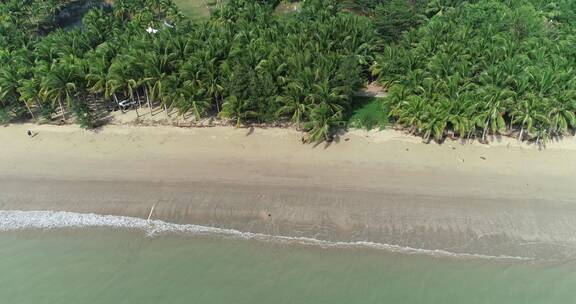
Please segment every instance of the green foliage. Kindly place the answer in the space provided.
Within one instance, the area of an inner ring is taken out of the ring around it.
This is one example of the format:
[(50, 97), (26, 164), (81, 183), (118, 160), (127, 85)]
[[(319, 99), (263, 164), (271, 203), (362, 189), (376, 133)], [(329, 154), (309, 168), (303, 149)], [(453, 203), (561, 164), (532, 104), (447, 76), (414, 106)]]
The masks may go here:
[(423, 8), (421, 3), (403, 0), (389, 0), (375, 6), (374, 11), (374, 20), (375, 28), (383, 39), (388, 42), (398, 40), (403, 33), (417, 26), (423, 21), (425, 17), (421, 15)]
[(39, 110), (40, 116), (48, 120), (50, 120), (53, 114), (56, 113), (56, 108), (50, 103), (43, 103), (40, 108)]
[(368, 97), (355, 97), (358, 108), (353, 111), (348, 121), (348, 126), (358, 128), (369, 130), (377, 128), (382, 129), (387, 125), (389, 118), (388, 107), (382, 98)]
[(541, 141), (547, 138), (569, 134), (576, 126), (574, 119), (576, 89), (575, 50), (576, 33), (573, 27), (575, 6), (569, 0), (552, 3), (540, 1), (500, 1), (485, 0), (472, 3), (462, 3), (438, 13), (422, 26), (405, 34), (398, 44), (385, 47), (372, 69), (390, 89), (391, 116), (395, 121), (427, 139), (442, 140), (448, 133), (463, 137), (476, 137), (485, 141), (490, 134), (515, 134), (521, 139)]
[[(387, 117), (427, 140), (442, 140), (446, 135), (486, 140), (489, 135), (506, 134), (539, 141), (572, 133), (576, 127), (576, 30), (576, 3), (569, 0), (544, 1), (538, 0), (499, 1), (493, 0), (348, 0), (306, 0), (294, 13), (282, 15), (273, 14), (278, 1), (226, 0), (208, 20), (193, 22), (182, 15), (171, 0), (115, 0), (113, 6), (94, 7), (84, 16), (82, 29), (60, 29), (56, 19), (59, 12), (76, 0), (8, 0), (0, 2), (0, 111), (4, 120), (36, 116), (53, 117), (57, 112), (64, 120), (71, 111), (81, 125), (93, 126), (94, 112), (102, 101), (132, 99), (148, 105), (176, 109), (182, 115), (189, 114), (197, 119), (211, 115), (228, 119), (234, 124), (290, 122), (309, 133), (310, 140), (330, 139), (335, 129), (346, 125), (351, 116), (351, 124), (369, 128), (387, 121)], [(376, 75), (390, 90), (383, 109), (374, 101), (361, 108), (352, 96), (361, 85)], [(359, 17), (345, 10), (363, 13)]]
[[(24, 36), (11, 28), (16, 23), (22, 23), (30, 34), (35, 32), (36, 22), (9, 19), (10, 30), (0, 31), (0, 38), (8, 42), (6, 46), (0, 46), (0, 66), (6, 71), (0, 74), (0, 108), (17, 105), (21, 107), (30, 106), (32, 112), (42, 112), (45, 118), (56, 112), (64, 119), (71, 110), (80, 124), (88, 127), (93, 124), (93, 115), (90, 110), (97, 108), (97, 102), (103, 100), (144, 99), (143, 103), (177, 109), (180, 114), (191, 113), (197, 120), (207, 115), (214, 115), (231, 120), (237, 126), (247, 123), (266, 123), (291, 121), (314, 134), (313, 138), (328, 138), (335, 128), (343, 125), (344, 118), (353, 106), (352, 94), (363, 82), (372, 61), (375, 35), (369, 19), (342, 12), (336, 0), (311, 0), (303, 3), (299, 12), (278, 16), (273, 14), (277, 1), (228, 0), (208, 20), (194, 23), (182, 16), (171, 0), (115, 0), (113, 7), (94, 8), (85, 15), (82, 29), (54, 30), (45, 35)], [(30, 0), (20, 6), (13, 0), (0, 5), (0, 12), (45, 10), (46, 1)], [(67, 1), (50, 0), (60, 8)], [(148, 27), (156, 32), (147, 32)]]
[(73, 104), (72, 109), (74, 113), (76, 116), (76, 120), (81, 127), (87, 129), (91, 129), (95, 127), (95, 120), (92, 111), (86, 103), (80, 102), (78, 102)]
[(9, 122), (11, 119), (11, 118), (6, 108), (1, 108), (0, 111), (0, 124), (4, 124)]

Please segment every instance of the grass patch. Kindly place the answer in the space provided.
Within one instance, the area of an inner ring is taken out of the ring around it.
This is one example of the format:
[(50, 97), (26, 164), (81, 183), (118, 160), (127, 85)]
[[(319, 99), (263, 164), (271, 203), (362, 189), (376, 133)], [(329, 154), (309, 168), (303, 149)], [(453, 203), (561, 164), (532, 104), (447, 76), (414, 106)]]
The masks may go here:
[[(225, 0), (174, 0), (174, 2), (182, 13), (189, 18), (196, 21), (205, 20), (209, 18), (213, 10), (217, 8), (217, 6), (225, 4)], [(291, 13), (296, 12), (300, 9), (301, 5), (301, 1), (281, 1), (276, 8), (273, 15), (282, 15)]]
[(218, 3), (222, 4), (223, 0), (221, 0), (218, 2), (215, 0), (174, 0), (174, 2), (178, 7), (183, 14), (193, 20), (200, 20), (209, 18), (211, 13), (211, 9), (215, 8)]
[(355, 97), (355, 104), (359, 105), (352, 113), (348, 121), (348, 127), (359, 128), (369, 130), (377, 128), (382, 129), (389, 123), (389, 112), (388, 107), (383, 98), (369, 97)]
[(297, 12), (300, 8), (301, 6), (301, 2), (297, 1), (281, 1), (276, 8), (274, 12), (275, 15), (281, 15), (289, 13)]

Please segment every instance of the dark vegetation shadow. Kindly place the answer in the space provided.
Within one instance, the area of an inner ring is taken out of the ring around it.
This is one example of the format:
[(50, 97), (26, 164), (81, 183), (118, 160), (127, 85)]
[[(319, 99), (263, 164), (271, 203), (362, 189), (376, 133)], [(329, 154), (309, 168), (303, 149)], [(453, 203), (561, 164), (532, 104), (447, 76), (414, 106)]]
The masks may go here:
[(109, 107), (110, 103), (103, 100), (98, 101), (93, 103), (91, 109), (93, 116), (93, 125), (92, 129), (96, 132), (99, 132), (102, 128), (104, 126), (110, 123), (112, 120), (111, 114), (112, 112)]
[(250, 126), (248, 130), (248, 131), (245, 136), (249, 136), (253, 134), (254, 132), (254, 126)]

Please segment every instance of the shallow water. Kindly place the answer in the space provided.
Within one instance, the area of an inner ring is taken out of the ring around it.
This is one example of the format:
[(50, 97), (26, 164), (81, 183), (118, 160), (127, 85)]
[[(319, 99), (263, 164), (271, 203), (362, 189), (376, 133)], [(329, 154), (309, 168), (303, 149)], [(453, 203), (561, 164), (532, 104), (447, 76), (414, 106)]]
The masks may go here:
[(0, 295), (4, 304), (53, 303), (510, 303), (572, 303), (576, 297), (576, 264), (569, 262), (522, 261), (507, 259), (437, 256), (393, 252), (371, 248), (323, 248), (313, 245), (291, 244), (239, 239), (224, 235), (194, 235), (168, 234), (152, 237), (143, 232), (124, 228), (69, 228), (22, 230), (0, 232)]

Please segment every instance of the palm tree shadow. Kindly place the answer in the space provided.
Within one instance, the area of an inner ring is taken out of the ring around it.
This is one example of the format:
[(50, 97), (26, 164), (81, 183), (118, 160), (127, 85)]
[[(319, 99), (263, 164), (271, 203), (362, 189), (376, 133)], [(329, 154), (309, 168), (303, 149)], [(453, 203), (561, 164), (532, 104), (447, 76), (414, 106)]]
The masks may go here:
[(323, 149), (327, 149), (334, 144), (336, 144), (340, 143), (340, 136), (341, 132), (339, 132), (329, 136), (328, 139), (316, 142), (313, 146), (314, 149), (322, 144), (324, 145)]
[(327, 149), (334, 144), (336, 144), (340, 143), (340, 135), (338, 134), (334, 134), (334, 135), (329, 138), (329, 139), (325, 141), (324, 148), (325, 149)]
[(188, 120), (191, 119), (194, 115), (193, 113), (187, 112), (183, 114), (182, 117), (184, 120)]
[(108, 124), (112, 121), (111, 111), (106, 107), (107, 103), (103, 100), (101, 100), (97, 102), (92, 106), (92, 109), (94, 117), (94, 123), (92, 129), (95, 132), (99, 132), (102, 128), (104, 126)]
[(254, 126), (250, 126), (249, 130), (248, 131), (245, 136), (247, 137), (253, 134), (254, 132)]

